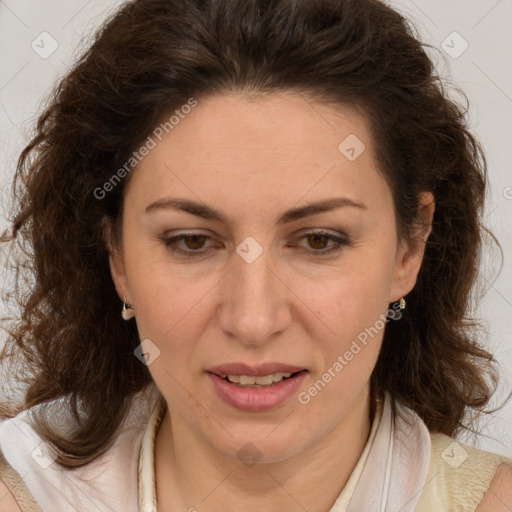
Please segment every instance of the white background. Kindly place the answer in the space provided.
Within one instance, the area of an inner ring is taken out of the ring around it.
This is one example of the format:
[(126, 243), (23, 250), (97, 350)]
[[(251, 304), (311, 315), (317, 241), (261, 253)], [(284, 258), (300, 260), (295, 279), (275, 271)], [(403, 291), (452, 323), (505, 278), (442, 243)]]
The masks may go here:
[[(512, 389), (512, 341), (510, 331), (510, 320), (512, 314), (512, 191), (511, 153), (512, 137), (512, 72), (511, 68), (512, 30), (512, 0), (392, 0), (391, 4), (413, 21), (423, 40), (440, 50), (432, 53), (442, 74), (462, 88), (469, 97), (471, 128), (484, 145), (488, 161), (490, 186), (485, 221), (501, 242), (504, 252), (504, 264), (500, 275), (496, 278), (499, 262), (494, 251), (487, 254), (481, 273), (488, 283), (488, 292), (475, 313), (487, 326), (489, 337), (485, 342), (488, 349), (495, 354), (502, 367), (500, 392), (496, 397), (495, 404)], [(57, 78), (66, 73), (78, 51), (87, 45), (87, 36), (122, 2), (99, 0), (0, 0), (0, 188), (3, 214), (11, 201), (10, 184), (16, 160), (39, 113), (46, 94)], [(512, 456), (512, 402), (497, 414), (481, 422), (483, 434), (477, 438), (461, 438), (466, 442), (494, 452)], [(48, 57), (53, 44), (59, 47)], [(6, 221), (2, 217), (0, 228), (6, 227)], [(438, 300), (450, 300), (449, 296)]]

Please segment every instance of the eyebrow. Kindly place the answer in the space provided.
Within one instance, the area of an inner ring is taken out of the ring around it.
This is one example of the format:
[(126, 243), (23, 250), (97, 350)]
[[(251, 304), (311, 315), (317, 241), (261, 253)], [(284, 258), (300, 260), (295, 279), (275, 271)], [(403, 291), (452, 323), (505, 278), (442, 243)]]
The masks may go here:
[[(145, 211), (147, 213), (162, 209), (173, 209), (185, 212), (202, 218), (208, 220), (221, 222), (227, 224), (227, 218), (222, 212), (201, 202), (193, 201), (188, 199), (176, 198), (161, 198), (146, 206)], [(352, 207), (367, 210), (367, 206), (362, 202), (347, 198), (342, 197), (340, 198), (332, 198), (304, 205), (304, 206), (293, 208), (283, 213), (279, 218), (276, 224), (284, 224), (317, 214), (331, 211), (343, 207)]]

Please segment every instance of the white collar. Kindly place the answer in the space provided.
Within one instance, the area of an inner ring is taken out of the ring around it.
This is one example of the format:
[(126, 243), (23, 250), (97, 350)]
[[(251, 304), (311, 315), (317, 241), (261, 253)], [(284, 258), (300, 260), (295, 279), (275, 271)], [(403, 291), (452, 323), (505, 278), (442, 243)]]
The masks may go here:
[[(422, 420), (414, 412), (395, 401), (397, 415), (393, 414), (391, 396), (386, 392), (384, 403), (378, 403), (367, 442), (359, 459), (346, 484), (329, 512), (357, 512), (368, 511), (385, 512), (392, 511), (411, 512), (415, 509), (426, 481), (430, 460), (431, 448), (429, 432)], [(139, 463), (139, 502), (140, 512), (157, 512), (154, 460), (154, 444), (157, 430), (167, 408), (163, 399), (154, 408), (142, 441)]]

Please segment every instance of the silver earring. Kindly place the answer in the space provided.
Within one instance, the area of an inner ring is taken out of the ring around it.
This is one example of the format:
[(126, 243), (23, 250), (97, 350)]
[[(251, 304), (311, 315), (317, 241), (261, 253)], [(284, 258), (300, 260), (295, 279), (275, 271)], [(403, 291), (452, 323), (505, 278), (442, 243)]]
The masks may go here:
[(126, 303), (126, 297), (123, 302), (123, 306), (121, 314), (123, 319), (126, 321), (132, 319), (135, 315), (134, 307)]

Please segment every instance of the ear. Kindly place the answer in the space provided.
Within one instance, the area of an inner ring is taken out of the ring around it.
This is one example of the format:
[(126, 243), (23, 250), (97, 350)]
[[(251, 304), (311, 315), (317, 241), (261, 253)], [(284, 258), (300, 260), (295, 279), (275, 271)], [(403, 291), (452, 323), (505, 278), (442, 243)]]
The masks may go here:
[(400, 244), (398, 251), (393, 280), (390, 295), (390, 302), (395, 302), (407, 294), (414, 288), (423, 258), (426, 243), (432, 229), (432, 224), (435, 207), (435, 202), (432, 193), (428, 192), (423, 192), (419, 195), (418, 202), (418, 220), (408, 242)]
[(104, 218), (102, 224), (103, 232), (103, 236), (107, 250), (109, 254), (109, 264), (110, 272), (115, 288), (120, 300), (126, 301), (131, 304), (128, 292), (122, 248), (120, 241), (116, 239), (113, 230), (112, 222)]

